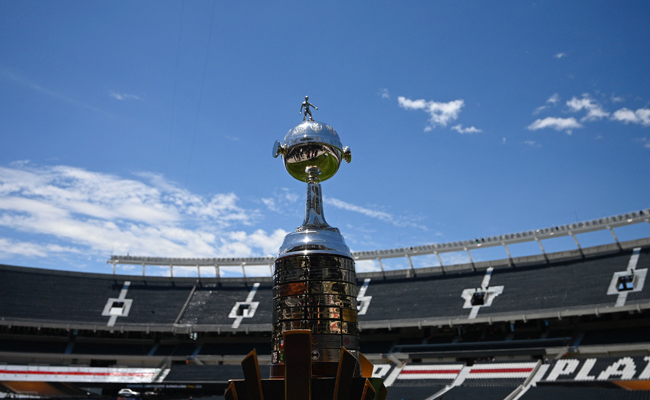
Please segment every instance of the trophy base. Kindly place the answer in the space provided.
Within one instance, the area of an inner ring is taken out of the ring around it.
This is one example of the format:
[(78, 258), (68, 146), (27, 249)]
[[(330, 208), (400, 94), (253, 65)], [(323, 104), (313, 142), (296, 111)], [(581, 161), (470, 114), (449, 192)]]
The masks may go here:
[[(334, 374), (315, 376), (313, 372), (326, 372), (313, 370), (313, 365), (322, 363), (313, 363), (311, 357), (311, 332), (307, 330), (294, 330), (285, 332), (285, 360), (283, 365), (274, 365), (271, 379), (262, 380), (260, 374), (256, 351), (254, 350), (241, 361), (244, 374), (244, 380), (231, 380), (225, 395), (225, 400), (236, 400), (240, 399), (257, 400), (267, 399), (278, 400), (327, 400), (338, 399), (361, 400), (385, 400), (387, 392), (382, 379), (372, 377), (373, 365), (361, 355), (361, 364), (346, 348), (341, 348), (340, 361), (336, 365), (335, 370), (328, 365), (322, 366)], [(283, 376), (278, 376), (273, 373), (283, 372)]]

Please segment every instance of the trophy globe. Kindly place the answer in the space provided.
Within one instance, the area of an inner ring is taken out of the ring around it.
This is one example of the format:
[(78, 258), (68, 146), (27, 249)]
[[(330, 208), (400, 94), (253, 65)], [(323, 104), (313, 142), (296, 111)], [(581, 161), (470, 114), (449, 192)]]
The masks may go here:
[(284, 144), (276, 141), (273, 151), (273, 156), (277, 157), (281, 154), (283, 155), (285, 168), (290, 175), (299, 181), (306, 182), (314, 181), (323, 182), (335, 175), (343, 158), (349, 163), (351, 159), (351, 153), (348, 147), (343, 147), (338, 134), (330, 125), (314, 121), (308, 121), (300, 124), (289, 131), (284, 139)]
[(305, 218), (302, 225), (294, 232), (287, 235), (278, 256), (308, 250), (317, 250), (344, 255), (351, 258), (351, 253), (338, 229), (328, 225), (325, 219), (323, 209), (320, 182), (327, 180), (336, 174), (342, 161), (351, 162), (351, 149), (342, 146), (340, 138), (336, 130), (329, 125), (324, 123), (310, 120), (304, 122), (289, 130), (284, 139), (284, 143), (276, 141), (273, 150), (274, 158), (282, 155), (285, 168), (292, 177), (308, 184), (307, 191)]

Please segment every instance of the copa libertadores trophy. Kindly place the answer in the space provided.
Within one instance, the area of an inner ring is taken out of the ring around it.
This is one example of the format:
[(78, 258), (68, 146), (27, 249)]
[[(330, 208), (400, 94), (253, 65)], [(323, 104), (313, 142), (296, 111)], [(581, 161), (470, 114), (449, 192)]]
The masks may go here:
[[(274, 265), (273, 324), (270, 380), (260, 381), (255, 351), (242, 361), (246, 382), (233, 382), (228, 391), (246, 391), (248, 399), (281, 398), (292, 400), (318, 399), (383, 399), (387, 395), (381, 379), (371, 379), (372, 365), (359, 352), (359, 329), (357, 315), (357, 289), (355, 281), (355, 264), (350, 251), (338, 229), (329, 225), (324, 218), (321, 184), (336, 174), (342, 161), (351, 162), (351, 153), (348, 147), (343, 147), (338, 134), (330, 125), (313, 120), (310, 108), (318, 109), (305, 98), (300, 110), (304, 115), (303, 122), (288, 131), (283, 143), (276, 141), (273, 150), (273, 157), (282, 156), (285, 167), (290, 176), (307, 184), (305, 215), (302, 225), (286, 235)], [(284, 386), (281, 391), (278, 384), (282, 381)]]
[(303, 223), (293, 232), (286, 235), (275, 262), (274, 275), (274, 300), (272, 376), (279, 375), (283, 367), (285, 332), (298, 329), (312, 331), (312, 371), (314, 375), (333, 376), (336, 372), (342, 346), (358, 358), (359, 343), (356, 299), (355, 266), (350, 251), (338, 229), (328, 225), (324, 217), (321, 184), (336, 174), (343, 159), (350, 163), (351, 155), (349, 148), (343, 147), (338, 134), (331, 126), (313, 120), (306, 97), (305, 117), (308, 113), (311, 118), (288, 131), (283, 144), (276, 141), (273, 151), (273, 157), (282, 156), (286, 170), (294, 178), (307, 184), (305, 215)]

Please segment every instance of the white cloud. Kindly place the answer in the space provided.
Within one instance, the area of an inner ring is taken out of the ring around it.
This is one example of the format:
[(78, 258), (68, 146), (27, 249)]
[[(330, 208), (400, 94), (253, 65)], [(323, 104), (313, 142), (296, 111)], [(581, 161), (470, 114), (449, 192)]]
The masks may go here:
[(380, 220), (400, 227), (409, 226), (424, 229), (426, 228), (409, 219), (402, 217), (395, 217), (392, 215), (383, 211), (376, 210), (348, 203), (338, 199), (329, 197), (325, 197), (323, 201), (327, 204), (343, 210), (359, 213), (368, 217)]
[(547, 99), (546, 103), (551, 104), (556, 104), (559, 102), (560, 98), (559, 94), (557, 93), (555, 93), (548, 98), (550, 99)]
[(53, 253), (81, 253), (81, 251), (73, 247), (65, 247), (53, 244), (42, 245), (28, 242), (17, 241), (10, 239), (0, 238), (0, 256), (13, 256), (15, 255), (31, 257), (46, 257)]
[(636, 140), (645, 148), (650, 149), (650, 139), (649, 139), (646, 137)]
[(96, 108), (83, 102), (67, 96), (63, 94), (49, 89), (33, 81), (21, 74), (8, 71), (0, 67), (0, 76), (3, 76), (22, 86), (36, 91), (56, 99), (61, 100), (70, 104), (104, 114), (109, 115), (104, 111)]
[(578, 99), (579, 98), (574, 97), (566, 103), (570, 110), (574, 112), (585, 111), (588, 113), (581, 120), (582, 122), (587, 121), (595, 121), (609, 116), (611, 114), (605, 111), (600, 105), (587, 94), (583, 94), (582, 98)]
[(143, 173), (137, 175), (151, 182), (128, 179), (67, 166), (38, 167), (23, 163), (13, 164), (11, 168), (0, 167), (0, 226), (6, 231), (28, 236), (30, 240), (19, 242), (3, 239), (0, 243), (0, 255), (18, 254), (30, 257), (43, 257), (55, 253), (85, 254), (90, 256), (107, 257), (111, 254), (134, 254), (146, 256), (195, 257), (241, 257), (274, 255), (286, 232), (279, 230), (269, 233), (259, 229), (249, 232), (242, 229), (255, 223), (261, 216), (259, 210), (242, 208), (235, 193), (223, 193), (201, 196), (180, 188), (159, 175)]
[(299, 196), (295, 193), (286, 188), (282, 188), (275, 190), (272, 197), (264, 198), (261, 199), (261, 202), (271, 211), (283, 214), (287, 212), (287, 210), (294, 210), (295, 203), (299, 200)]
[[(650, 108), (640, 108), (636, 110), (632, 110), (628, 108), (621, 108), (613, 113), (606, 111), (601, 104), (586, 93), (579, 97), (574, 96), (566, 102), (567, 111), (576, 113), (581, 112), (585, 113), (579, 122), (574, 118), (566, 118), (550, 117), (542, 119), (538, 119), (527, 127), (531, 130), (547, 128), (552, 128), (559, 131), (564, 130), (571, 135), (571, 130), (575, 128), (581, 128), (583, 122), (593, 122), (602, 120), (606, 118), (626, 124), (636, 124), (644, 126), (650, 126)], [(558, 104), (560, 100), (559, 95), (556, 93), (548, 99), (545, 105), (537, 108), (533, 114), (537, 114), (547, 109), (552, 105)], [(621, 97), (612, 96), (610, 101), (613, 103), (624, 101)]]
[(534, 114), (533, 112), (534, 115), (538, 114), (547, 109), (558, 104), (560, 99), (559, 93), (555, 93), (547, 99), (546, 104), (535, 109)]
[(537, 130), (541, 129), (550, 128), (554, 129), (558, 131), (568, 131), (566, 132), (571, 135), (572, 129), (579, 128), (583, 126), (572, 117), (568, 118), (562, 118), (548, 117), (543, 119), (538, 119), (530, 125), (528, 127), (529, 130)]
[(541, 145), (535, 141), (531, 140), (528, 140), (524, 141), (524, 144), (528, 145), (528, 146), (537, 148), (541, 147)]
[(429, 124), (425, 129), (425, 131), (429, 131), (438, 126), (446, 126), (452, 121), (456, 120), (464, 104), (464, 100), (456, 100), (444, 103), (442, 102), (428, 101), (423, 99), (413, 100), (401, 96), (397, 98), (399, 106), (408, 110), (422, 110), (429, 114)]
[(113, 91), (109, 91), (109, 96), (115, 99), (120, 101), (131, 100), (137, 100), (142, 101), (143, 99), (139, 96), (127, 93), (121, 93)]
[(444, 265), (451, 265), (466, 264), (471, 262), (469, 255), (464, 252), (453, 252), (451, 253), (442, 253), (441, 255)]
[(623, 108), (614, 112), (611, 119), (617, 121), (627, 124), (631, 123), (635, 124), (639, 124), (645, 126), (650, 126), (650, 109), (646, 108), (637, 109), (636, 111), (627, 108)]
[(381, 271), (381, 269), (377, 261), (371, 260), (360, 260), (355, 262), (355, 268), (357, 273), (368, 272), (377, 272)]
[(462, 124), (458, 124), (450, 128), (462, 134), (469, 134), (478, 133), (482, 132), (482, 130), (475, 127), (474, 126), (463, 128)]
[(381, 220), (387, 222), (391, 222), (394, 220), (393, 216), (385, 212), (371, 209), (351, 204), (335, 198), (328, 197), (324, 199), (325, 203), (344, 210), (355, 212), (365, 215), (369, 217)]
[(259, 248), (262, 250), (262, 254), (271, 255), (276, 255), (287, 233), (287, 232), (281, 229), (278, 229), (269, 234), (263, 230), (259, 229), (249, 234), (238, 232), (231, 234), (231, 239), (248, 247), (248, 250), (241, 254), (233, 254), (230, 256), (241, 257), (246, 257), (250, 254), (254, 253), (253, 248)]
[(567, 54), (562, 52), (558, 53), (557, 52), (554, 56), (555, 58), (560, 59), (561, 59), (567, 56)]
[(381, 98), (386, 99), (390, 99), (390, 95), (388, 89), (384, 88), (380, 90), (380, 94)]

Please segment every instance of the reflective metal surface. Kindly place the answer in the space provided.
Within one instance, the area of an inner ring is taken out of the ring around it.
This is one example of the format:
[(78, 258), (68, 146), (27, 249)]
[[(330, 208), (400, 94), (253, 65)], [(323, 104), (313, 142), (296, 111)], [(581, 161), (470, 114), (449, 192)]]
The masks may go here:
[(274, 279), (273, 336), (273, 359), (280, 363), (283, 358), (283, 333), (290, 330), (307, 329), (311, 331), (314, 338), (312, 346), (312, 362), (337, 362), (340, 355), (340, 347), (345, 346), (347, 350), (357, 351), (359, 347), (358, 338), (359, 330), (358, 325), (355, 275), (353, 259), (330, 254), (309, 251), (307, 255), (295, 255), (276, 259)]
[[(328, 225), (324, 217), (321, 183), (335, 175), (342, 160), (351, 161), (351, 151), (342, 145), (337, 132), (329, 125), (309, 120), (288, 131), (283, 143), (276, 142), (272, 152), (274, 157), (283, 156), (285, 167), (292, 177), (307, 183), (305, 215), (302, 225), (293, 232), (286, 235), (275, 262), (273, 298), (273, 342), (272, 365), (279, 365), (284, 363), (284, 332), (298, 329), (310, 330), (312, 334), (312, 370), (338, 362), (343, 346), (356, 356), (359, 346), (359, 332), (357, 312), (357, 293), (355, 267), (350, 251), (338, 229)], [(311, 117), (310, 104), (304, 105), (306, 116)]]
[[(322, 273), (339, 270), (355, 272), (355, 265), (353, 259), (346, 257), (318, 257), (319, 252), (313, 252), (303, 257), (294, 257), (283, 259), (282, 263), (276, 263), (275, 268), (276, 273), (288, 271), (305, 271), (306, 274), (314, 279), (314, 273)], [(354, 277), (347, 279), (338, 279), (350, 282), (354, 282)]]
[(283, 243), (279, 250), (278, 257), (283, 257), (293, 255), (307, 255), (313, 252), (351, 257), (351, 252), (340, 232), (335, 228), (318, 229), (300, 226), (297, 230), (286, 235)]
[(291, 176), (301, 181), (308, 183), (306, 200), (305, 217), (301, 226), (291, 233), (287, 235), (279, 251), (279, 257), (314, 252), (343, 255), (351, 258), (351, 253), (338, 229), (328, 225), (325, 220), (320, 182), (324, 181), (335, 175), (343, 158), (350, 163), (351, 155), (349, 148), (343, 147), (338, 134), (330, 125), (315, 121), (306, 121), (289, 130), (284, 139), (284, 145), (276, 140), (272, 153), (275, 158), (282, 155), (285, 167)]
[(342, 312), (342, 317), (343, 321), (357, 323), (358, 321), (358, 312), (356, 308), (352, 308), (354, 309), (343, 309)]
[(273, 157), (283, 155), (285, 167), (291, 176), (303, 182), (308, 182), (309, 176), (307, 169), (312, 166), (320, 170), (319, 181), (324, 181), (335, 175), (343, 158), (348, 162), (351, 158), (351, 153), (349, 149), (343, 147), (337, 132), (329, 125), (315, 121), (306, 121), (288, 131), (283, 144), (276, 142), (273, 149)]
[(308, 115), (309, 117), (309, 121), (313, 121), (313, 117), (311, 111), (310, 112), (310, 107), (314, 107), (317, 111), (318, 109), (319, 108), (315, 106), (309, 102), (309, 97), (305, 95), (305, 100), (301, 105), (299, 114), (302, 115), (303, 109), (304, 107), (304, 115), (303, 120), (304, 122)]
[(328, 319), (341, 320), (341, 309), (338, 307), (308, 307), (306, 308), (299, 307), (295, 308), (288, 308), (280, 309), (279, 320), (302, 319)]
[(348, 308), (356, 307), (356, 296), (334, 295), (322, 295), (307, 295), (291, 296), (275, 299), (275, 303), (277, 307), (285, 308), (288, 307), (299, 307), (307, 305), (305, 304), (328, 306), (338, 306)]
[(354, 271), (332, 268), (325, 268), (321, 270), (312, 271), (300, 269), (298, 270), (276, 271), (279, 279), (285, 281), (297, 281), (310, 279), (325, 280), (340, 280), (349, 282), (354, 280), (355, 275)]
[(334, 175), (338, 170), (342, 156), (342, 151), (336, 147), (320, 143), (318, 144), (301, 144), (289, 148), (287, 154), (284, 159), (286, 169), (293, 177), (306, 183), (309, 177), (307, 170), (311, 167), (315, 167), (319, 169), (320, 173), (319, 175), (320, 181), (325, 181)]
[(302, 224), (298, 229), (306, 228), (319, 229), (328, 228), (329, 226), (325, 220), (324, 213), (321, 188), (320, 184), (312, 182), (308, 182), (306, 200), (305, 217)]
[(357, 291), (355, 283), (320, 281), (300, 281), (281, 284), (276, 284), (273, 290), (274, 297), (278, 297), (293, 296), (305, 294), (326, 294), (355, 296)]

